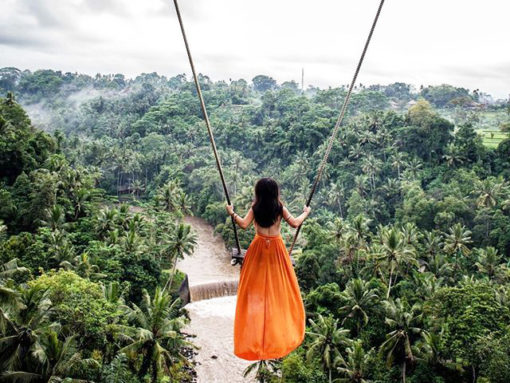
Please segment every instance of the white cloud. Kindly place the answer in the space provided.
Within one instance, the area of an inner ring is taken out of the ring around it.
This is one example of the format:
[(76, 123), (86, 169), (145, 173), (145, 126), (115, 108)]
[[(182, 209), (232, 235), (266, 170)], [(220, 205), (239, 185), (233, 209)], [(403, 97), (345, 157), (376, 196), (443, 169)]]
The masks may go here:
[[(243, 78), (250, 79), (258, 73), (270, 74), (280, 82), (300, 79), (301, 67), (305, 67), (305, 83), (324, 87), (349, 83), (379, 1), (375, 0), (352, 1), (326, 0), (307, 1), (301, 0), (181, 0), (180, 5), (197, 69), (215, 79)], [(124, 73), (131, 77), (144, 71), (172, 75), (190, 71), (171, 0), (149, 0), (142, 2), (114, 0), (4, 0), (0, 6), (0, 22), (3, 30), (0, 36), (0, 66), (16, 66), (22, 69), (48, 68), (89, 73)], [(510, 52), (507, 40), (507, 16), (510, 12), (510, 3), (497, 0), (488, 0), (483, 3), (473, 0), (427, 1), (387, 0), (359, 79), (364, 84), (403, 81), (419, 85), (447, 83), (472, 89), (478, 88), (502, 98), (510, 94)]]

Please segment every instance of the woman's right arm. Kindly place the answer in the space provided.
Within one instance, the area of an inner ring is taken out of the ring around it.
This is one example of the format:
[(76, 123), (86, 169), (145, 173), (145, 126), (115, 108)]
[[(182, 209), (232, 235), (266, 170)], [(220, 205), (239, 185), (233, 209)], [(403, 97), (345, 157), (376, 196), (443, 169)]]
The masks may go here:
[(245, 229), (249, 227), (249, 226), (252, 222), (254, 218), (254, 214), (252, 209), (251, 207), (244, 218), (236, 214), (233, 210), (233, 206), (231, 205), (226, 205), (226, 207), (228, 214), (232, 216), (234, 220), (234, 222), (238, 224), (242, 229)]
[(284, 205), (283, 210), (283, 218), (291, 227), (296, 228), (300, 226), (310, 213), (311, 209), (309, 206), (305, 206), (301, 215), (296, 218), (292, 216), (292, 215)]

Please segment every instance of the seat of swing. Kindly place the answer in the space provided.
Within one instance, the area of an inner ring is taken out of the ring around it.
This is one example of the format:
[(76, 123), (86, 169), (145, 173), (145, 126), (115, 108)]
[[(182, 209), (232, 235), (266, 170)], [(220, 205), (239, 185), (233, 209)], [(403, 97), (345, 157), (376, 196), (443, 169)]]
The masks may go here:
[(247, 250), (243, 249), (241, 249), (241, 254), (239, 254), (239, 250), (236, 248), (232, 248), (231, 255), (231, 262), (232, 266), (234, 266), (238, 264), (242, 265), (242, 263), (243, 261)]
[[(239, 255), (239, 252), (237, 248), (232, 248), (231, 257), (231, 265), (233, 266), (238, 265), (236, 264), (242, 265), (247, 250), (243, 249), (241, 249), (241, 253)], [(293, 266), (295, 266), (295, 261), (293, 257), (291, 256), (290, 258)]]

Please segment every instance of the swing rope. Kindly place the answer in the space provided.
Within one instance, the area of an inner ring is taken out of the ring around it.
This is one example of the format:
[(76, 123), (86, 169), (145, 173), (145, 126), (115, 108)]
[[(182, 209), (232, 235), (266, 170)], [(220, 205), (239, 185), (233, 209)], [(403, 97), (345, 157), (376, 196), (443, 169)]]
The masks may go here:
[[(367, 51), (385, 0), (381, 0), (375, 17), (372, 24), (370, 31), (360, 58), (350, 85), (348, 92), (346, 96), (339, 116), (337, 120), (333, 131), (329, 139), (328, 145), (319, 167), (306, 203), (307, 208), (309, 206), (316, 190), (331, 151), (333, 143), (336, 138), (344, 117), (350, 98)], [(291, 255), (302, 226), (301, 224), (296, 231), (289, 252), (289, 256)]]
[[(190, 50), (186, 35), (177, 0), (174, 0), (174, 4), (187, 53), (195, 85), (200, 102), (201, 108), (206, 126), (208, 131), (210, 142), (213, 150), (217, 168), (219, 173), (225, 195), (228, 205), (231, 205), (231, 202), (228, 190), (226, 184), (219, 156), (217, 150), (213, 133), (211, 127), (210, 122), (203, 97)], [(238, 254), (241, 254), (241, 248), (236, 225), (233, 217), (231, 218), (235, 239)]]
[[(340, 113), (328, 142), (328, 145), (320, 164), (310, 192), (306, 204), (307, 208), (309, 206), (320, 181), (324, 169), (328, 159), (334, 142), (337, 136), (350, 100), (351, 95), (371, 40), (385, 0), (381, 0), (375, 17), (351, 82)], [(175, 8), (186, 49), (202, 111), (208, 132), (216, 163), (227, 202), (230, 206), (231, 203), (223, 172), (216, 146), (208, 115), (193, 61), (191, 54), (177, 0), (173, 0)], [(231, 217), (238, 254), (241, 254), (241, 250), (236, 225), (233, 217)], [(289, 252), (289, 256), (291, 255), (302, 226), (301, 224), (296, 231)]]

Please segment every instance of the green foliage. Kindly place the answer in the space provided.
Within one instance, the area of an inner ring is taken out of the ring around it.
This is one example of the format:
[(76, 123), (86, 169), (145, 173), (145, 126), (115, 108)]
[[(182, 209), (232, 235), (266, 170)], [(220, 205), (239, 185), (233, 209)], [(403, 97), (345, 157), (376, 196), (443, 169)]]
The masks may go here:
[(264, 92), (268, 90), (271, 90), (276, 87), (276, 81), (272, 78), (268, 76), (264, 75), (256, 75), (252, 80), (255, 90), (259, 91), (260, 92)]
[(318, 363), (314, 363), (306, 362), (301, 355), (294, 352), (289, 355), (290, 356), (285, 357), (282, 363), (282, 381), (287, 383), (319, 383), (323, 382), (327, 379)]
[(12, 185), (18, 176), (23, 172), (27, 173), (41, 166), (50, 154), (56, 150), (56, 144), (52, 138), (47, 134), (33, 128), (27, 115), (23, 109), (16, 103), (11, 103), (0, 97), (0, 182)]
[(460, 103), (463, 104), (468, 104), (474, 101), (468, 90), (464, 88), (457, 88), (450, 85), (443, 84), (439, 86), (430, 86), (425, 88), (420, 92), (421, 96), (433, 104), (437, 107), (452, 107)]
[(138, 383), (139, 381), (135, 374), (130, 371), (128, 365), (128, 359), (125, 354), (121, 354), (117, 355), (111, 363), (104, 368), (103, 373), (103, 379), (105, 382), (118, 383)]
[(468, 280), (457, 286), (440, 289), (434, 297), (432, 303), (432, 311), (434, 316), (444, 323), (446, 330), (444, 342), (447, 354), (451, 355), (453, 359), (457, 359), (468, 365), (473, 365), (478, 368), (482, 366), (477, 358), (479, 348), (474, 340), (485, 337), (492, 333), (496, 334), (504, 331), (510, 319), (510, 313), (509, 308), (502, 305), (499, 301), (495, 289), (488, 282), (477, 281), (473, 282)]
[[(2, 349), (1, 369), (37, 374), (47, 381), (54, 370), (56, 380), (64, 377), (102, 382), (189, 381), (187, 361), (179, 357), (181, 347), (187, 347), (180, 330), (183, 323), (175, 290), (183, 275), (172, 269), (176, 259), (192, 251), (194, 240), (191, 230), (179, 220), (192, 211), (212, 223), (230, 248), (233, 243), (233, 233), (193, 84), (183, 74), (170, 78), (151, 73), (129, 79), (120, 74), (90, 76), (47, 70), (32, 72), (3, 67), (0, 71), (0, 88), (10, 92), (0, 105), (0, 262), (7, 265), (0, 274), (0, 327), (2, 339), (12, 336), (28, 340), (23, 349), (53, 358), (46, 368), (29, 353), (21, 355)], [(445, 85), (414, 90), (406, 83), (385, 85), (357, 85), (345, 120), (312, 202), (313, 216), (306, 222), (293, 256), (310, 323), (305, 343), (282, 361), (254, 364), (259, 380), (275, 381), (278, 370), (287, 382), (365, 381), (394, 382), (404, 378), (412, 382), (507, 381), (510, 226), (510, 143), (497, 136), (485, 147), (478, 133), (483, 128), (486, 136), (507, 126), (503, 103), (482, 106), (483, 93)], [(301, 210), (346, 92), (346, 88), (300, 90), (294, 82), (279, 84), (264, 74), (247, 81), (214, 82), (206, 75), (199, 75), (230, 194), (237, 211), (247, 210), (252, 202), (254, 181), (261, 176), (273, 176), (281, 183), (283, 200), (294, 215)], [(41, 108), (48, 119), (34, 122), (54, 137), (34, 128), (18, 102), (30, 109)], [(253, 229), (240, 232), (241, 245), (246, 248), (253, 237)], [(292, 237), (292, 231), (284, 224), (281, 232), (288, 243)], [(54, 363), (54, 355), (60, 355), (66, 363)], [(164, 351), (158, 354), (152, 346), (157, 343)]]
[(61, 323), (65, 331), (78, 337), (81, 347), (91, 351), (97, 348), (104, 348), (106, 344), (110, 325), (114, 322), (118, 313), (115, 307), (104, 298), (100, 285), (80, 277), (71, 271), (61, 271), (44, 274), (29, 283), (32, 288), (46, 290), (53, 307), (52, 319)]
[(403, 129), (401, 133), (402, 149), (411, 154), (413, 154), (422, 159), (428, 161), (439, 161), (442, 157), (445, 151), (446, 146), (452, 140), (451, 132), (453, 132), (453, 124), (439, 116), (425, 100), (419, 100), (416, 104), (411, 107), (408, 112), (407, 119), (409, 125)]
[(478, 338), (476, 342), (476, 354), (481, 363), (480, 370), (481, 375), (489, 380), (490, 382), (499, 383), (507, 382), (510, 378), (510, 335), (508, 329), (504, 334), (492, 333), (488, 336)]

